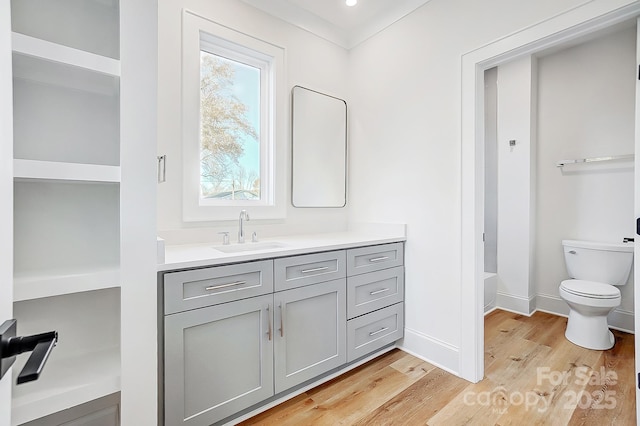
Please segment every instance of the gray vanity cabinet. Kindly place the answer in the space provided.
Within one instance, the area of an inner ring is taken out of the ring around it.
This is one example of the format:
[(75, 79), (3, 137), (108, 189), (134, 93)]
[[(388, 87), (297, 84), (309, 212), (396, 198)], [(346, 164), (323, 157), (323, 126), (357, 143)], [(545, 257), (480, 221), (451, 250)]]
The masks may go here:
[(279, 393), (346, 363), (346, 282), (345, 278), (274, 293), (275, 321), (275, 345), (274, 349), (275, 371), (275, 392)]
[(159, 278), (163, 297), (164, 359), (164, 426), (206, 426), (235, 417), (239, 413), (294, 392), (298, 385), (311, 382), (392, 344), (403, 336), (404, 282), (403, 243), (388, 244), (283, 257), (162, 273)]
[(273, 395), (273, 356), (272, 311), (273, 295), (269, 294), (165, 316), (165, 376), (164, 380), (165, 404), (165, 425), (209, 425)]

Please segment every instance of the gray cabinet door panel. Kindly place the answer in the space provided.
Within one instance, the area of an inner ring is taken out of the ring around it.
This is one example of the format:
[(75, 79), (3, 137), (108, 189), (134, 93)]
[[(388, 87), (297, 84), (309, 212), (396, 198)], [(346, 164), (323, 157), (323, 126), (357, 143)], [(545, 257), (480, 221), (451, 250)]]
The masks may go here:
[(317, 253), (308, 255), (294, 256), (274, 260), (275, 291), (280, 291), (318, 283), (346, 277), (346, 255), (344, 251), (333, 251), (331, 252)]
[(394, 243), (351, 249), (347, 251), (347, 272), (349, 276), (376, 271), (403, 265), (404, 263), (404, 248), (403, 243)]
[(355, 276), (347, 278), (347, 315), (349, 319), (353, 318), (390, 305), (403, 301), (404, 297), (404, 267), (400, 266), (393, 268), (384, 270)]
[(209, 425), (273, 395), (273, 371), (272, 308), (273, 295), (267, 295), (165, 316), (165, 425)]
[(276, 293), (274, 297), (275, 315), (275, 391), (278, 393), (346, 363), (346, 283), (344, 278), (337, 280)]
[(164, 276), (164, 293), (165, 315), (183, 311), (270, 293), (273, 292), (273, 260), (250, 262), (238, 264), (167, 273)]

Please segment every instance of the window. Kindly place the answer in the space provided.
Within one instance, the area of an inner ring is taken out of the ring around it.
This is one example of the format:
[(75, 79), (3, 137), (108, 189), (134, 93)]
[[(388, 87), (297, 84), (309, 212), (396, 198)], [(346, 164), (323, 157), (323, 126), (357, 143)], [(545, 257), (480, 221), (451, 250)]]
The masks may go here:
[(279, 95), (284, 89), (282, 74), (284, 59), (283, 49), (220, 25), (185, 11), (183, 33), (183, 207), (184, 221), (199, 221), (236, 219), (241, 208), (250, 209), (253, 218), (283, 218), (285, 209), (284, 172), (284, 113), (286, 109), (285, 98)]

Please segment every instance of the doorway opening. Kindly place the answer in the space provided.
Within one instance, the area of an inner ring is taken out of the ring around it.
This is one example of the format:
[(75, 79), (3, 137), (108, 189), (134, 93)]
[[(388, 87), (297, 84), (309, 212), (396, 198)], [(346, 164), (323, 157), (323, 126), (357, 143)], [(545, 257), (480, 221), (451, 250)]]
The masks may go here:
[[(562, 240), (579, 240), (621, 243), (634, 235), (634, 154), (637, 21), (633, 19), (595, 33), (584, 39), (502, 63), (484, 71), (484, 293), (485, 376), (490, 383), (503, 383), (508, 394), (517, 394), (511, 375), (517, 358), (527, 358), (518, 377), (531, 377), (540, 390), (549, 385), (544, 375), (532, 373), (526, 369), (545, 368), (557, 374), (570, 374), (570, 362), (577, 363), (590, 373), (604, 369), (608, 374), (623, 377), (634, 377), (634, 276), (630, 274), (626, 285), (619, 287), (623, 302), (608, 315), (608, 326), (615, 332), (616, 348), (604, 352), (579, 348), (564, 338), (569, 307), (559, 294), (559, 283), (567, 278)], [(585, 413), (580, 411), (597, 396), (587, 388), (576, 412), (559, 411), (558, 424)], [(622, 405), (621, 395), (632, 393), (635, 384), (617, 382), (608, 387), (611, 399)], [(574, 377), (556, 391), (567, 396), (576, 391), (570, 387), (578, 382)], [(511, 360), (505, 359), (503, 344), (510, 341)], [(584, 158), (611, 160), (571, 163)], [(614, 417), (613, 408), (613, 402), (606, 413)], [(570, 353), (571, 361), (562, 358)]]
[(636, 3), (616, 8), (596, 0), (557, 17), (464, 55), (462, 71), (462, 259), (462, 332), (460, 352), (460, 373), (464, 378), (476, 382), (482, 379), (484, 374), (484, 324), (483, 320), (484, 246), (483, 238), (484, 222), (484, 106), (484, 73), (487, 69), (549, 49), (583, 41), (597, 32), (630, 20), (640, 15), (640, 5)]

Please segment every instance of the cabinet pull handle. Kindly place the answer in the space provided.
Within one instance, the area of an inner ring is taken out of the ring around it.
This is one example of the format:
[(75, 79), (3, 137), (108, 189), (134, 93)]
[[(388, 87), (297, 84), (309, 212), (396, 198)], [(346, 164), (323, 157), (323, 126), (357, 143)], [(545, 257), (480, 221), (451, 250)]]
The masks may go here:
[(210, 286), (205, 288), (206, 291), (210, 291), (225, 288), (239, 285), (246, 284), (246, 281), (236, 281), (238, 282), (234, 282), (220, 285), (214, 286)]
[(389, 291), (389, 288), (386, 288), (382, 289), (370, 292), (370, 295), (375, 295), (383, 293)]
[(282, 304), (279, 304), (280, 316), (280, 334), (282, 338), (284, 335), (284, 326), (283, 315), (283, 311)]
[(270, 309), (271, 309), (270, 305), (270, 303), (266, 309), (268, 316), (268, 333), (267, 331), (268, 336), (268, 340), (271, 341), (272, 339), (272, 323)]
[(381, 329), (374, 332), (370, 332), (369, 335), (369, 336), (373, 336), (383, 332), (389, 329), (389, 327), (385, 327)]
[(371, 258), (370, 257), (369, 262), (378, 262), (383, 261), (389, 259), (389, 256), (382, 256), (380, 257), (375, 258)]
[(157, 170), (158, 174), (157, 179), (158, 183), (162, 183), (166, 182), (166, 155), (161, 155), (163, 156), (157, 156), (158, 165)]
[(314, 268), (310, 269), (302, 270), (301, 273), (304, 274), (308, 273), (315, 272), (323, 271), (329, 269), (328, 265), (323, 267)]

